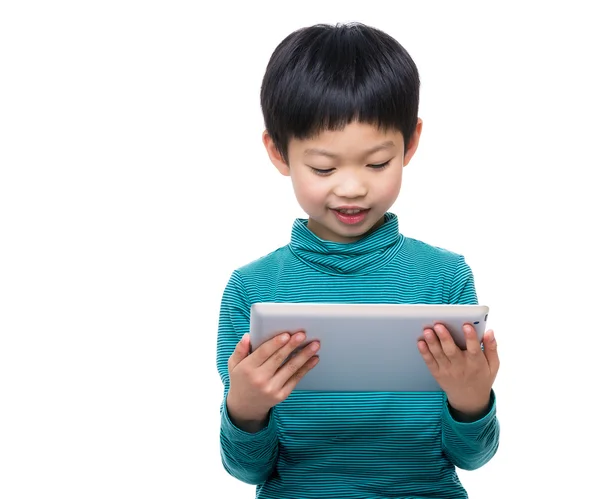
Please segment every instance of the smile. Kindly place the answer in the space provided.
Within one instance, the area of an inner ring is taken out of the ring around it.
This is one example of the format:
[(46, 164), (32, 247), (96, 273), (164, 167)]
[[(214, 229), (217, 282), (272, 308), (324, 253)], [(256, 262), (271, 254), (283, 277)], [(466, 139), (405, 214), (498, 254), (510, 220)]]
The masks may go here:
[(370, 209), (354, 208), (350, 209), (342, 208), (340, 209), (334, 209), (332, 210), (336, 216), (339, 221), (346, 225), (354, 225), (359, 223), (363, 221), (366, 217)]

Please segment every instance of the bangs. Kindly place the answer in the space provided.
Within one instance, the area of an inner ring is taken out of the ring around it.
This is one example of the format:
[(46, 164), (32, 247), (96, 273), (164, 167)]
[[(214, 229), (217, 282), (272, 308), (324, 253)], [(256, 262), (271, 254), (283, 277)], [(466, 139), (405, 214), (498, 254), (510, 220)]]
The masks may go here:
[(385, 129), (402, 129), (402, 118), (409, 110), (406, 100), (388, 81), (370, 78), (363, 72), (358, 71), (350, 77), (346, 78), (337, 73), (303, 81), (301, 77), (292, 79), (287, 87), (287, 108), (288, 120), (286, 126), (293, 137), (300, 139), (308, 138), (326, 130), (338, 130), (355, 121), (366, 123)]

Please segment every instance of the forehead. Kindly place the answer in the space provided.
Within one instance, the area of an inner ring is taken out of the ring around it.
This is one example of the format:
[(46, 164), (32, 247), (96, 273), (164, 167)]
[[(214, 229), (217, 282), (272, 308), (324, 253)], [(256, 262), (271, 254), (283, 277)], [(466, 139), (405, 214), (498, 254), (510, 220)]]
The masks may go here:
[(309, 158), (316, 157), (332, 158), (373, 155), (378, 153), (383, 154), (392, 152), (396, 153), (403, 150), (403, 137), (401, 132), (396, 130), (384, 130), (374, 125), (356, 122), (349, 124), (340, 130), (327, 130), (307, 139), (291, 139), (289, 146), (289, 156)]

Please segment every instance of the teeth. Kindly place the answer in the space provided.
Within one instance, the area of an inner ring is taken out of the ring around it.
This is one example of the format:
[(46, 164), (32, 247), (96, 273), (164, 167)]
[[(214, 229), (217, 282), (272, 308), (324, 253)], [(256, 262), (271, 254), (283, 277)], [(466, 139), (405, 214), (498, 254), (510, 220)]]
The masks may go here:
[(346, 214), (356, 214), (361, 212), (363, 210), (357, 209), (340, 209), (339, 212)]

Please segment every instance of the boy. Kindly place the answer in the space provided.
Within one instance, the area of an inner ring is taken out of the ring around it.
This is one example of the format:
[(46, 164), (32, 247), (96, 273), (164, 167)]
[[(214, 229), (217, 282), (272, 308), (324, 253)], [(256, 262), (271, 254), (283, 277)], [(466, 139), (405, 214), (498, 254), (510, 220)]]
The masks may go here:
[(217, 364), (225, 389), (221, 425), (221, 454), (225, 469), (234, 477), (257, 486), (257, 499), (467, 498), (467, 494), (457, 478), (456, 468), (475, 469), (490, 461), (498, 448), (499, 432), (492, 386), (500, 364), (492, 331), (485, 332), (482, 349), (471, 327), (465, 326), (467, 352), (459, 350), (444, 327), (424, 331), (425, 340), (415, 344), (444, 393), (332, 393), (293, 391), (299, 379), (318, 363), (318, 344), (313, 341), (281, 368), (282, 361), (305, 339), (302, 332), (283, 333), (249, 354), (249, 311), (253, 302), (424, 303), (477, 304), (472, 272), (462, 256), (401, 235), (396, 216), (388, 211), (399, 196), (403, 170), (417, 150), (423, 122), (418, 118), (419, 76), (413, 61), (397, 41), (379, 30), (359, 24), (331, 26), (318, 25), (296, 31), (283, 40), (271, 56), (262, 85), (261, 101), (266, 127), (262, 138), (270, 159), (281, 174), (291, 177), (297, 200), (309, 218), (295, 220), (289, 244), (233, 272), (223, 295), (219, 322)]

